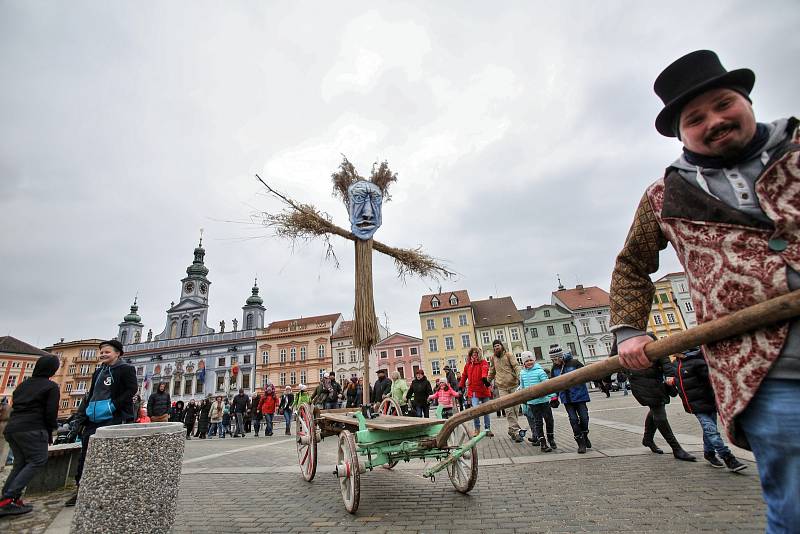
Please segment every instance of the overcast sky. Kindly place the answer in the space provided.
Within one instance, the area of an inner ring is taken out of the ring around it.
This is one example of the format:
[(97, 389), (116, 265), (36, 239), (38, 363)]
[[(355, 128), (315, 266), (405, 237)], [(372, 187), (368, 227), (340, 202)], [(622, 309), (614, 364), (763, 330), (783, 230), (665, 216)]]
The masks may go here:
[[(727, 68), (751, 67), (758, 75), (752, 96), (758, 120), (767, 121), (797, 113), (800, 4), (796, 0), (751, 2), (516, 2), (49, 2), (1, 0), (0, 19), (0, 332), (43, 347), (64, 338), (112, 337), (137, 292), (145, 329), (160, 333), (202, 228), (210, 281), (210, 326), (238, 317), (257, 274), (269, 321), (337, 312), (351, 319), (353, 303), (353, 245), (335, 238), (340, 270), (325, 260), (321, 241), (293, 247), (257, 224), (257, 212), (282, 209), (253, 178), (256, 172), (286, 194), (328, 212), (339, 225), (349, 226), (345, 207), (331, 196), (330, 176), (345, 153), (365, 176), (374, 160), (385, 159), (399, 176), (375, 238), (395, 247), (422, 247), (459, 274), (442, 289), (467, 289), (472, 299), (511, 295), (518, 307), (548, 303), (559, 272), (566, 286), (595, 285), (608, 289), (612, 268), (643, 190), (679, 154), (679, 142), (659, 136), (652, 125), (661, 106), (651, 87), (656, 75), (675, 58), (700, 47), (716, 50)], [(375, 310), (393, 330), (419, 336), (419, 296), (439, 286), (426, 280), (398, 281), (392, 261), (375, 254)], [(681, 269), (672, 251), (662, 254), (662, 273)]]

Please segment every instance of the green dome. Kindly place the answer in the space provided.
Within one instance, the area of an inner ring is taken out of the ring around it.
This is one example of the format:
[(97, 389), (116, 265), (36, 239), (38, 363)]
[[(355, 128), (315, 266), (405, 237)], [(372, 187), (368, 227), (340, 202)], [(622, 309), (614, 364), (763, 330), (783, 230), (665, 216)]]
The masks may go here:
[(192, 264), (188, 267), (186, 271), (187, 275), (191, 276), (193, 275), (205, 277), (209, 272), (208, 268), (204, 264), (204, 257), (205, 251), (200, 244), (198, 247), (194, 249), (194, 260)]
[(252, 289), (252, 294), (246, 301), (246, 305), (263, 305), (263, 299), (259, 295), (259, 289), (256, 281)]
[(131, 306), (130, 313), (124, 317), (124, 322), (137, 323), (141, 323), (141, 318), (138, 314), (138, 306), (135, 299), (133, 306)]

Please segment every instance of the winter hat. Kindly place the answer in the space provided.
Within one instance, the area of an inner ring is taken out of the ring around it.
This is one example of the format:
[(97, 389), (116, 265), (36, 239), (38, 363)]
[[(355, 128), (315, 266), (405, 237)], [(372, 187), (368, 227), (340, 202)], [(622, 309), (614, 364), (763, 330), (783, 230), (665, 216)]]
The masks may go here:
[(98, 347), (101, 348), (105, 345), (110, 346), (117, 352), (121, 355), (124, 354), (123, 346), (117, 339), (111, 339), (113, 340), (104, 341), (100, 343)]
[(558, 343), (554, 344), (551, 344), (548, 353), (550, 358), (552, 359), (555, 357), (563, 357), (563, 351), (561, 347)]
[(299, 386), (300, 391), (304, 391), (308, 388), (307, 387), (306, 385), (301, 383)]
[(535, 361), (535, 358), (532, 352), (528, 351), (523, 351), (521, 354), (521, 358), (523, 363), (527, 362), (528, 361)]
[(43, 355), (36, 362), (31, 376), (50, 378), (55, 374), (59, 367), (60, 361), (56, 356), (50, 355)]

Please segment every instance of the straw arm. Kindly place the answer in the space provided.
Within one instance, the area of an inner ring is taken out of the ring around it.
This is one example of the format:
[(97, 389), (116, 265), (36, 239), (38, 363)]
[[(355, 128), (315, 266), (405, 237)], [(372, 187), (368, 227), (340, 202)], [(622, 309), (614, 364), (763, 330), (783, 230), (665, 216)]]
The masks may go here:
[[(800, 289), (746, 308), (724, 317), (708, 322), (686, 331), (680, 332), (647, 344), (644, 349), (647, 356), (651, 361), (695, 347), (737, 336), (776, 323), (800, 316)], [(607, 376), (623, 369), (617, 356), (613, 356), (538, 384), (460, 412), (447, 420), (435, 439), (426, 445), (442, 448), (446, 445), (448, 437), (457, 426), (480, 416), (522, 404), (534, 399)]]

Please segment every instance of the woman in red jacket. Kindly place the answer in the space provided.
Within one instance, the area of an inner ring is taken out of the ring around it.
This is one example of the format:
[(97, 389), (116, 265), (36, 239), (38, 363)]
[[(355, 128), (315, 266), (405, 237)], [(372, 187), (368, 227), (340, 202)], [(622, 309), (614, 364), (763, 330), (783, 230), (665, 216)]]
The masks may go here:
[[(473, 407), (477, 406), (488, 401), (492, 398), (492, 394), (488, 378), (489, 364), (486, 360), (482, 358), (480, 349), (474, 347), (469, 350), (466, 364), (459, 383), (459, 387), (463, 388), (466, 382), (467, 388), (467, 399), (469, 399)], [(490, 414), (484, 415), (484, 428), (490, 438), (494, 435), (490, 429)], [(474, 418), (475, 435), (480, 431), (480, 418)]]
[(265, 420), (265, 436), (273, 436), (273, 419), (278, 403), (278, 399), (275, 393), (274, 385), (270, 384), (266, 388), (264, 395), (261, 400), (260, 404), (260, 408)]

